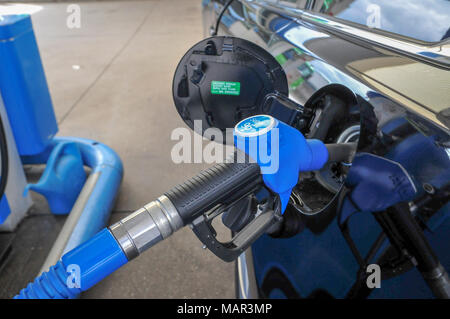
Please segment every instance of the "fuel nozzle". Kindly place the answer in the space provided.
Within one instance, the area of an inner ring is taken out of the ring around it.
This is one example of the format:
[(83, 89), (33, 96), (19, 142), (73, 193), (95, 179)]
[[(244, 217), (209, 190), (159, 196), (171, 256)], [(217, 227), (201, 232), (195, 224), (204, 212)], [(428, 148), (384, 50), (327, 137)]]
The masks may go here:
[[(224, 261), (233, 261), (263, 234), (280, 224), (292, 189), (297, 183), (299, 171), (319, 170), (333, 156), (321, 141), (305, 139), (299, 131), (268, 115), (257, 115), (240, 122), (235, 128), (236, 157), (229, 162), (221, 163), (201, 172), (196, 176), (173, 188), (161, 196), (110, 227), (105, 229), (83, 244), (66, 253), (59, 262), (22, 290), (15, 298), (73, 298), (83, 291), (91, 287), (111, 273), (167, 237), (188, 224), (206, 247)], [(249, 223), (237, 223), (231, 213), (226, 220), (237, 232), (231, 241), (225, 243), (219, 242), (211, 224), (212, 220), (226, 209), (251, 194), (257, 194), (264, 186), (271, 190), (267, 200), (260, 199), (255, 202), (256, 212), (248, 218)], [(253, 158), (256, 162), (252, 162), (249, 157)], [(74, 269), (75, 274), (69, 273)]]
[(292, 189), (298, 182), (298, 176), (300, 172), (320, 170), (328, 161), (349, 161), (356, 150), (356, 144), (331, 144), (325, 145), (322, 141), (315, 139), (307, 139), (296, 129), (269, 115), (256, 115), (243, 120), (236, 125), (234, 131), (235, 146), (249, 155), (260, 167), (264, 182), (267, 187), (279, 195), (282, 204), (281, 209), (282, 213), (286, 209)]

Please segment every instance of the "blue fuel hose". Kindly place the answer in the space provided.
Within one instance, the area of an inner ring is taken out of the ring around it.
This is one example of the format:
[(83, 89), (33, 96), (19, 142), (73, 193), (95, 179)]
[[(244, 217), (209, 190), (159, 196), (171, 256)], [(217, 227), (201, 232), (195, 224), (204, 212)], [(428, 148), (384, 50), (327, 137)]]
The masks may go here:
[[(122, 266), (159, 242), (167, 238), (186, 225), (193, 225), (194, 233), (205, 218), (203, 214), (232, 197), (239, 198), (255, 187), (264, 184), (281, 197), (281, 204), (285, 207), (292, 188), (297, 182), (298, 172), (319, 169), (334, 156), (329, 156), (328, 149), (321, 141), (307, 140), (297, 131), (267, 115), (261, 115), (249, 118), (245, 121), (238, 123), (235, 133), (237, 148), (245, 151), (256, 163), (244, 161), (219, 163), (169, 191), (108, 228), (104, 229), (92, 238), (63, 255), (62, 259), (21, 291), (15, 299), (50, 299), (75, 298), (82, 292), (90, 288)], [(259, 235), (259, 230), (264, 231), (266, 226), (272, 226), (273, 214), (262, 214), (246, 227), (245, 238), (241, 236), (233, 243), (233, 247), (216, 242), (211, 250), (225, 261), (233, 260), (232, 256), (241, 254)], [(270, 155), (274, 155), (268, 165), (264, 158), (264, 151), (259, 152), (260, 146), (267, 143)], [(267, 132), (271, 133), (268, 139), (264, 137)], [(208, 233), (196, 234), (199, 238)], [(210, 245), (212, 236), (207, 240)]]
[(13, 298), (16, 299), (71, 299), (75, 298), (82, 292), (90, 288), (107, 276), (128, 262), (128, 259), (112, 234), (109, 229), (105, 228), (100, 232), (88, 241), (65, 254), (59, 262), (37, 278)]

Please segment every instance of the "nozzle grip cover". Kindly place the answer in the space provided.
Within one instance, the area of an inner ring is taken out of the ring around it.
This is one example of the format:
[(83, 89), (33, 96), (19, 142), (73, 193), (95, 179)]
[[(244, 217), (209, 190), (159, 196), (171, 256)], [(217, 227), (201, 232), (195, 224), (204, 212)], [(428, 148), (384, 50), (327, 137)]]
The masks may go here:
[(201, 172), (196, 176), (173, 188), (165, 194), (173, 204), (177, 210), (185, 225), (191, 223), (194, 219), (215, 206), (220, 203), (224, 203), (231, 202), (246, 193), (255, 188), (262, 183), (260, 168), (257, 163), (251, 163), (247, 160), (243, 163), (220, 163)]

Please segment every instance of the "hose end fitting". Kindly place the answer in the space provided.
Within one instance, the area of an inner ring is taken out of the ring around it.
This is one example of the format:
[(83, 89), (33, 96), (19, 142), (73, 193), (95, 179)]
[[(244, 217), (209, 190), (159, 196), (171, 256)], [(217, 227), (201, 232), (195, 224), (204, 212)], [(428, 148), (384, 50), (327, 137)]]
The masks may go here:
[(143, 252), (169, 236), (179, 229), (184, 226), (184, 224), (177, 210), (169, 199), (164, 195), (151, 202), (120, 221), (109, 227), (111, 232), (121, 247), (128, 260), (134, 259)]

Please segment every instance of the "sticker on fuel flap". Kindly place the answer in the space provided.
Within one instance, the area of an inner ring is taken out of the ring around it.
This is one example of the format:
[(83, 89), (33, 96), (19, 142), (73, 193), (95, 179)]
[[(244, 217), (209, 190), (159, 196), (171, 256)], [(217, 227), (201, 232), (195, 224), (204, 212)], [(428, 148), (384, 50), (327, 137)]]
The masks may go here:
[(240, 95), (240, 82), (219, 81), (212, 81), (211, 84), (211, 94), (226, 95), (236, 95), (234, 96)]

